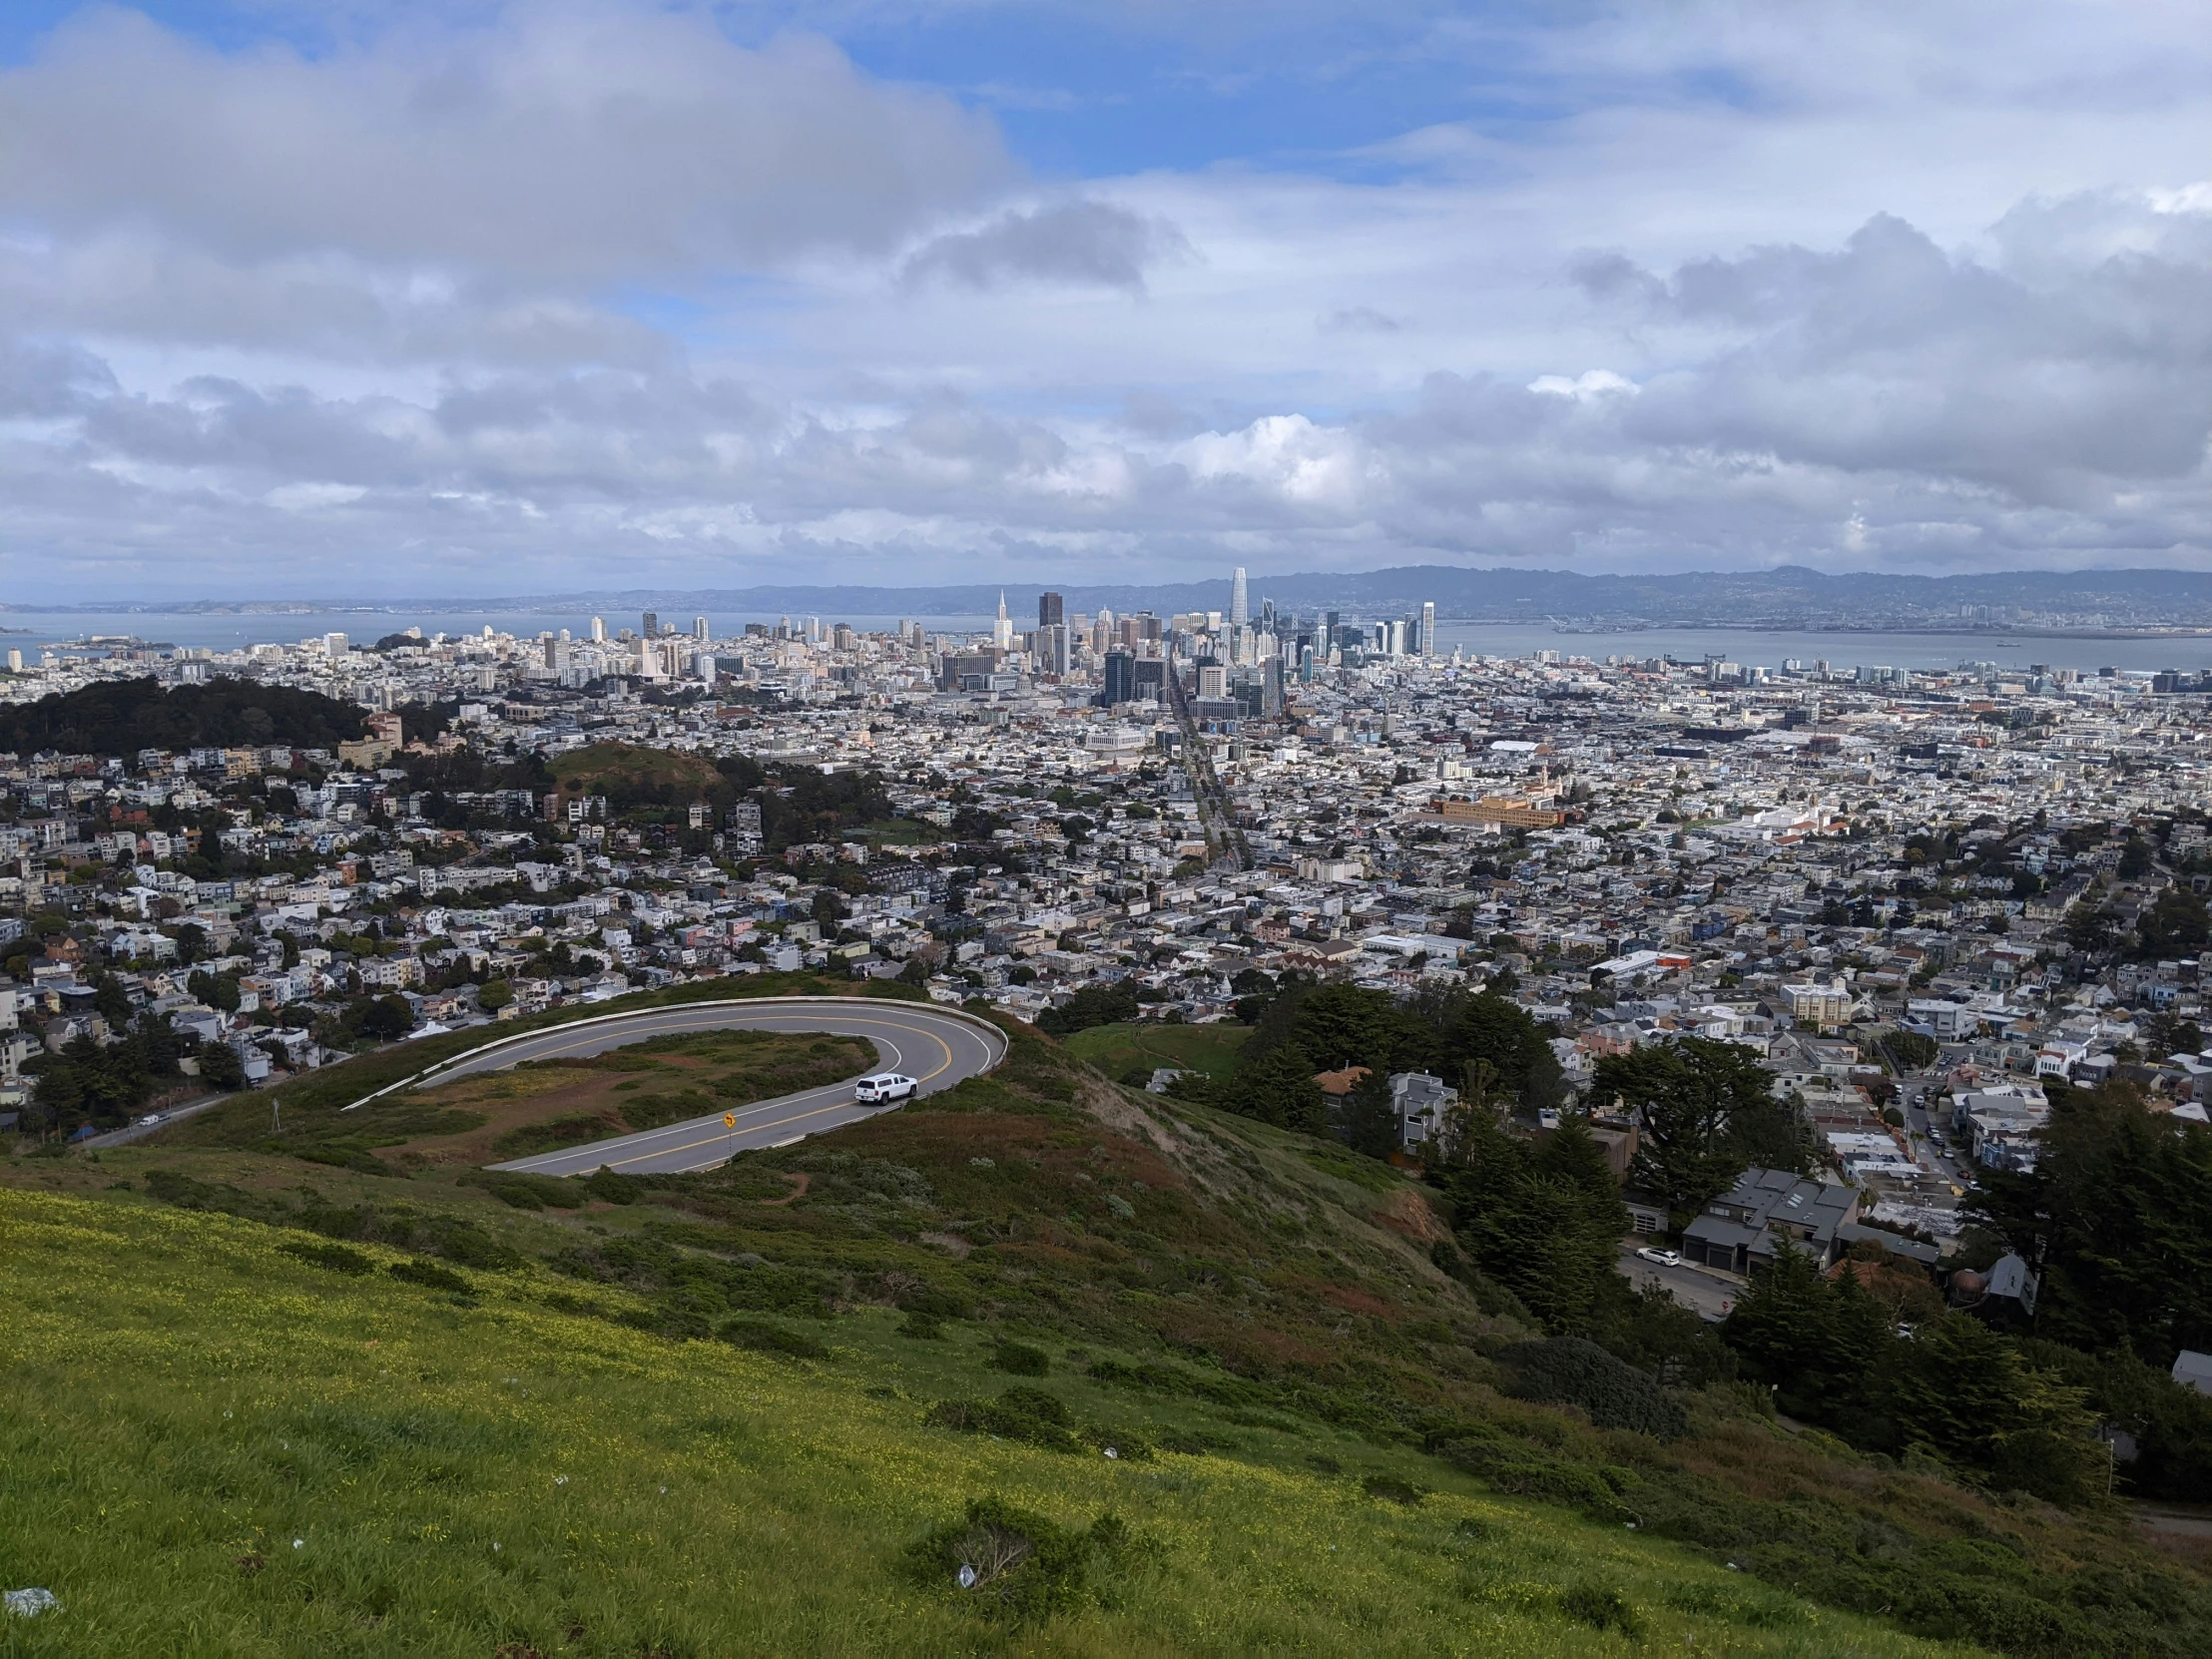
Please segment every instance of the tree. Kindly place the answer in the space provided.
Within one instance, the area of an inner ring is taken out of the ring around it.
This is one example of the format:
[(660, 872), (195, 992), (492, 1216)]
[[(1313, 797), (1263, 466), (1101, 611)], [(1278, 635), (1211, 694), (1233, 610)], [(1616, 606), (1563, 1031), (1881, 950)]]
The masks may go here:
[(2089, 1352), (2125, 1346), (2153, 1367), (2167, 1368), (2180, 1349), (2212, 1350), (2212, 1128), (2149, 1111), (2130, 1087), (2110, 1083), (2094, 1092), (2054, 1088), (2035, 1167), (2027, 1172), (1981, 1171), (1974, 1194), (1976, 1212), (2043, 1275), (2035, 1316), (2037, 1334)]
[(1221, 1094), (1221, 1105), (1232, 1111), (1280, 1127), (1318, 1135), (1328, 1132), (1326, 1098), (1315, 1078), (1315, 1066), (1302, 1048), (1288, 1043), (1254, 1058), (1246, 1058)]
[(1063, 1005), (1042, 1011), (1037, 1021), (1038, 1028), (1054, 1036), (1065, 1036), (1096, 1026), (1133, 1020), (1140, 1012), (1136, 990), (1124, 981), (1084, 986)]
[(486, 1011), (494, 1012), (511, 1004), (515, 998), (511, 984), (506, 979), (494, 979), (486, 982), (477, 993), (478, 1006)]
[(1892, 1342), (1890, 1324), (1877, 1303), (1861, 1294), (1855, 1278), (1826, 1281), (1814, 1256), (1785, 1244), (1772, 1267), (1753, 1281), (1740, 1297), (1722, 1329), (1722, 1337), (1738, 1357), (1749, 1377), (1776, 1389), (1783, 1409), (1819, 1422), (1863, 1421)]
[(1619, 1098), (1636, 1111), (1641, 1132), (1636, 1171), (1638, 1178), (1664, 1199), (1676, 1226), (1682, 1225), (1757, 1161), (1769, 1161), (1766, 1167), (1804, 1169), (1808, 1160), (1807, 1136), (1788, 1106), (1774, 1097), (1771, 1078), (1748, 1047), (1723, 1040), (1684, 1037), (1669, 1045), (1650, 1045), (1599, 1060), (1592, 1088), (1597, 1099)]
[(1339, 1133), (1352, 1149), (1377, 1159), (1385, 1159), (1400, 1146), (1401, 1132), (1393, 1104), (1387, 1075), (1379, 1069), (1370, 1069), (1346, 1096), (1339, 1114)]
[(199, 1057), (200, 1076), (209, 1087), (229, 1091), (243, 1087), (247, 1080), (243, 1062), (234, 1048), (226, 1042), (213, 1041), (203, 1044)]
[(1969, 1315), (1952, 1314), (1920, 1328), (1911, 1342), (1901, 1343), (1890, 1390), (1895, 1418), (1904, 1440), (1984, 1477), (2000, 1489), (2024, 1490), (2058, 1503), (2079, 1504), (2102, 1491), (2109, 1459), (2093, 1437), (2095, 1421), (2087, 1409), (2085, 1392), (2025, 1364), (2016, 1345)]
[(378, 1041), (396, 1040), (412, 1029), (414, 1021), (412, 1011), (404, 999), (395, 994), (373, 999), (365, 999), (348, 1012), (348, 1021), (361, 1036)]
[(2212, 937), (2212, 917), (2208, 917), (2205, 899), (2186, 886), (2175, 885), (2164, 889), (2139, 918), (2136, 954), (2146, 960), (2177, 958), (2198, 953)]
[(1453, 1204), (1461, 1247), (1486, 1275), (1510, 1288), (1552, 1331), (1566, 1330), (1588, 1317), (1619, 1283), (1616, 1267), (1617, 1245), (1628, 1224), (1618, 1185), (1585, 1125), (1571, 1118), (1540, 1147), (1510, 1132), (1493, 1113), (1466, 1113), (1454, 1146), (1454, 1160), (1439, 1180)]

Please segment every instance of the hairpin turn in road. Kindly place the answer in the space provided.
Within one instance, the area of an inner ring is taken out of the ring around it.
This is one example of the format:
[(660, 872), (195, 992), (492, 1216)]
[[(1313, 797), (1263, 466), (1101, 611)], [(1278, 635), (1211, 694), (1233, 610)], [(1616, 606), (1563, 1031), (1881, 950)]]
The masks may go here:
[[(918, 1096), (932, 1094), (996, 1067), (1006, 1054), (1006, 1037), (982, 1019), (932, 1005), (872, 999), (765, 998), (753, 1000), (672, 1006), (547, 1030), (456, 1061), (423, 1088), (533, 1060), (592, 1055), (657, 1036), (731, 1029), (850, 1035), (871, 1040), (884, 1068), (916, 1078)], [(720, 1112), (667, 1126), (491, 1166), (496, 1170), (558, 1176), (588, 1174), (604, 1166), (628, 1174), (673, 1173), (716, 1167), (737, 1152), (784, 1144), (898, 1108), (855, 1102), (851, 1080), (735, 1109), (733, 1127)]]

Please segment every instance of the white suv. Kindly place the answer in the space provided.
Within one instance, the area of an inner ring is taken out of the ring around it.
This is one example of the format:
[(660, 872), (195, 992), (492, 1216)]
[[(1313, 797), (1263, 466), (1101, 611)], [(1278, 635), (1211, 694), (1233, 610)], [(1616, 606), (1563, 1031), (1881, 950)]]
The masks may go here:
[(914, 1094), (918, 1085), (915, 1079), (898, 1073), (885, 1073), (862, 1077), (856, 1081), (854, 1097), (856, 1102), (877, 1103), (910, 1099)]

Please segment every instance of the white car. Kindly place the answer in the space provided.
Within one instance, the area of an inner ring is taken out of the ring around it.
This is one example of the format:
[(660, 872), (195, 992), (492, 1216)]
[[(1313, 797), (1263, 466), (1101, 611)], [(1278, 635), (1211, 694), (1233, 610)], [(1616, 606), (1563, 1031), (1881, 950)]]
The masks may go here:
[(1640, 1260), (1663, 1266), (1679, 1267), (1683, 1260), (1678, 1252), (1668, 1249), (1645, 1247), (1637, 1250), (1636, 1254)]
[(879, 1103), (909, 1099), (913, 1096), (918, 1086), (915, 1079), (898, 1073), (882, 1073), (859, 1078), (854, 1085), (854, 1100), (863, 1103)]
[(158, 1112), (144, 1114), (138, 1121), (139, 1126), (144, 1127), (156, 1125), (165, 1121), (165, 1114)]

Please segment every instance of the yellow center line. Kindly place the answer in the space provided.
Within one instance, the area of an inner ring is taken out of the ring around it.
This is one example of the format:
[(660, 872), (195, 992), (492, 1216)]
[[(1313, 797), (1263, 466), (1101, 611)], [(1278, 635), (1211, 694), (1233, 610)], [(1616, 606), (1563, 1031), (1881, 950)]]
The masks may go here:
[[(918, 1085), (927, 1082), (951, 1067), (954, 1062), (949, 1044), (933, 1030), (924, 1025), (916, 1024), (911, 1025), (885, 1020), (868, 1020), (853, 1018), (845, 1023), (877, 1027), (907, 1035), (926, 1037), (938, 1046), (945, 1056), (942, 1063), (916, 1080)], [(710, 1144), (719, 1137), (710, 1136), (705, 1139), (686, 1143), (678, 1146), (657, 1148), (627, 1159), (605, 1160), (593, 1167), (619, 1168), (625, 1165), (685, 1151), (697, 1146)], [(641, 1133), (639, 1137), (619, 1137), (607, 1142), (595, 1143), (605, 1150), (612, 1150), (625, 1144), (642, 1144), (642, 1137), (683, 1132), (688, 1125), (680, 1124)], [(748, 1126), (748, 1133), (780, 1126), (839, 1108), (833, 1105), (764, 1124)], [(588, 1144), (584, 1147), (568, 1149), (566, 1154), (548, 1154), (550, 1158), (589, 1152), (593, 1147)], [(537, 1052), (532, 1058), (542, 1058), (549, 1054), (567, 1052), (568, 1047)], [(777, 1104), (773, 1101), (761, 1103), (745, 1110), (759, 1110)], [(716, 1121), (715, 1119), (692, 1120), (694, 1124)], [(710, 1027), (706, 1029), (733, 1029), (745, 1027)], [(523, 1061), (519, 1058), (507, 1064), (519, 1064)], [(726, 1130), (722, 1138), (726, 1139), (730, 1131)], [(570, 1048), (584, 1046), (571, 1043)]]

